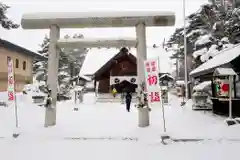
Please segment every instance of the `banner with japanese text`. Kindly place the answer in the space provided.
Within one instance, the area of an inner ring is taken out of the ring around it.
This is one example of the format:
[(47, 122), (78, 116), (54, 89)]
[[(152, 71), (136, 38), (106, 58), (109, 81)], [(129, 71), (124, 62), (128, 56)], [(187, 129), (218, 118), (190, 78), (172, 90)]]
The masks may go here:
[(7, 57), (8, 73), (8, 90), (7, 88), (8, 92), (8, 101), (13, 102), (15, 102), (15, 89), (14, 74), (14, 70), (13, 66), (14, 68), (13, 60), (9, 57)]
[(161, 91), (159, 77), (159, 59), (157, 58), (153, 59), (149, 59), (144, 61), (145, 75), (146, 87), (148, 94), (148, 99), (149, 103), (157, 103), (161, 104)]

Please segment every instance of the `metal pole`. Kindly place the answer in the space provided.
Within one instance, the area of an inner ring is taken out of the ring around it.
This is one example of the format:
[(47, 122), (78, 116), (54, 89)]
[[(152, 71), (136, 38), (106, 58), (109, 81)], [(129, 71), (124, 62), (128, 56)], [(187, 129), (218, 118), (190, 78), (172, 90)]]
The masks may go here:
[(232, 90), (233, 76), (229, 76), (229, 119), (232, 119)]
[(16, 92), (15, 87), (16, 89), (16, 85), (15, 76), (16, 78), (15, 73), (13, 68), (14, 76), (14, 97), (15, 95), (14, 100), (15, 114), (15, 122), (16, 128), (19, 128), (18, 114), (18, 107), (16, 97)]
[[(162, 107), (162, 111), (163, 121), (164, 132), (166, 132), (166, 124), (165, 115), (164, 104), (163, 99), (164, 101), (163, 97), (161, 84), (160, 86), (159, 84), (160, 88), (161, 100), (160, 98), (161, 101), (160, 102)], [(160, 71), (160, 57), (158, 57), (158, 63), (159, 73)]]
[[(161, 100), (162, 102), (161, 101), (162, 105), (162, 109), (163, 121), (164, 132), (166, 132), (166, 126), (165, 113), (163, 101), (163, 99)], [(162, 95), (162, 92), (161, 93)]]
[(186, 6), (186, 0), (183, 0), (183, 16), (184, 20), (183, 18), (184, 22), (184, 58), (185, 66), (184, 64), (185, 68), (184, 66), (185, 72), (185, 94), (187, 100), (188, 98), (188, 74), (187, 59), (187, 45), (186, 30), (186, 12), (185, 14)]

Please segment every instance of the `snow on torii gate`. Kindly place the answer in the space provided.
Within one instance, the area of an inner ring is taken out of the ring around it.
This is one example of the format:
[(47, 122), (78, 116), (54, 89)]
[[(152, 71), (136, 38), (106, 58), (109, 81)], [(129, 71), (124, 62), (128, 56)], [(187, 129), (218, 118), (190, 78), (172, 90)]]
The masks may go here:
[(48, 68), (48, 83), (52, 91), (51, 96), (53, 100), (53, 109), (46, 109), (45, 126), (50, 126), (56, 124), (56, 112), (57, 90), (57, 73), (58, 69), (59, 49), (56, 44), (63, 45), (75, 44), (79, 43), (82, 44), (84, 40), (77, 40), (73, 41), (68, 44), (63, 41), (64, 40), (59, 40), (60, 34), (60, 28), (92, 28), (115, 27), (136, 27), (136, 33), (137, 62), (137, 70), (138, 82), (140, 83), (144, 81), (144, 68), (143, 62), (146, 58), (146, 26), (173, 26), (175, 23), (175, 16), (173, 12), (146, 11), (125, 11), (119, 12), (113, 11), (115, 12), (77, 12), (79, 13), (71, 12), (62, 12), (38, 13), (24, 14), (22, 17), (21, 24), (23, 29), (46, 29), (50, 28), (50, 38), (49, 53), (48, 64), (52, 64)]

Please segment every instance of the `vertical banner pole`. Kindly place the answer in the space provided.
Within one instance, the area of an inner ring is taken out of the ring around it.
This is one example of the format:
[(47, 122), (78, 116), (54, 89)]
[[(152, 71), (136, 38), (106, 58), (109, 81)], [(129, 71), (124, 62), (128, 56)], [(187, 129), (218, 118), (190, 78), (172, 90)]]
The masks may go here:
[[(15, 96), (14, 100), (15, 114), (15, 122), (16, 128), (19, 128), (18, 116), (18, 112), (17, 99), (15, 89), (16, 84), (14, 80), (14, 96)], [(15, 75), (14, 68), (13, 71), (14, 75)], [(16, 76), (14, 76), (14, 77), (15, 77)]]
[[(159, 83), (160, 93), (160, 95), (161, 99), (159, 100), (161, 100), (160, 105), (162, 108), (162, 112), (163, 122), (163, 126), (164, 132), (166, 132), (166, 128), (165, 113), (163, 101), (162, 92), (161, 88), (162, 90), (160, 83), (160, 79), (158, 74)], [(158, 57), (158, 70), (160, 74), (160, 57)]]
[[(15, 115), (15, 125), (16, 129), (19, 128), (18, 117), (18, 110), (16, 102), (17, 102), (16, 99), (15, 87), (15, 83), (14, 76), (15, 76), (14, 69), (14, 63), (11, 57), (7, 57), (8, 73), (8, 101), (9, 101), (14, 105)], [(20, 134), (14, 133), (13, 136), (16, 137)]]
[(232, 119), (232, 89), (233, 77), (231, 74), (229, 77), (229, 119)]

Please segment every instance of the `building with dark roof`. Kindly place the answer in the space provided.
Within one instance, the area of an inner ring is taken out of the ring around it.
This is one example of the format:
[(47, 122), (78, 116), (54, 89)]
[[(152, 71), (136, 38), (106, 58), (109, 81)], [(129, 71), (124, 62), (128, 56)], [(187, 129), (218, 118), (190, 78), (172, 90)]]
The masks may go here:
[(8, 73), (7, 58), (10, 57), (12, 58), (14, 62), (15, 82), (15, 89), (17, 92), (22, 90), (25, 84), (30, 83), (32, 83), (33, 76), (32, 71), (32, 67), (33, 61), (34, 59), (43, 60), (47, 60), (47, 58), (39, 54), (17, 45), (5, 40), (1, 39), (0, 40), (0, 57), (1, 61), (0, 66), (0, 92), (7, 91), (7, 84), (8, 86), (7, 79)]

